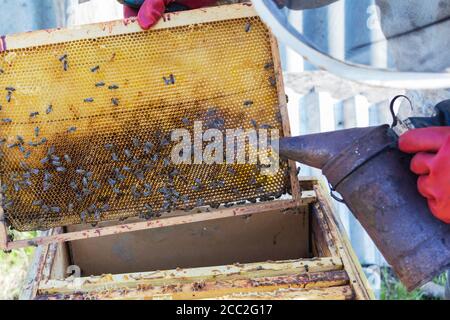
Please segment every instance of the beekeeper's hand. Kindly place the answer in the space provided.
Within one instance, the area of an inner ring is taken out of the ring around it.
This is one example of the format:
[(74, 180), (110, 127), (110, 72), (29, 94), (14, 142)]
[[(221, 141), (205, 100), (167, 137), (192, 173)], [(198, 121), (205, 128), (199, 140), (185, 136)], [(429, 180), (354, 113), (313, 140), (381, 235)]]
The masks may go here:
[(450, 224), (450, 127), (430, 127), (412, 130), (401, 136), (399, 142), (399, 146), (402, 151), (408, 153), (416, 153), (411, 162), (411, 170), (415, 173), (419, 175), (418, 184), (419, 191), (428, 201), (429, 208), (437, 218), (446, 223)]
[(182, 5), (192, 9), (208, 6), (215, 4), (217, 0), (145, 0), (139, 9), (135, 9), (124, 4), (124, 17), (126, 18), (133, 17), (137, 16), (140, 26), (144, 29), (148, 29), (152, 26), (159, 20), (166, 9), (166, 6), (170, 4), (170, 3), (174, 3)]

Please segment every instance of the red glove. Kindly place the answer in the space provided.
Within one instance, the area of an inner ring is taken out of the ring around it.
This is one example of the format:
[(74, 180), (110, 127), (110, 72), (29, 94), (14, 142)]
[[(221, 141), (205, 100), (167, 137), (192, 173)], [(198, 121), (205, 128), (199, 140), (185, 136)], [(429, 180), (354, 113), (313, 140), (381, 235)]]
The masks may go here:
[(144, 30), (148, 29), (156, 23), (160, 19), (162, 15), (165, 11), (167, 5), (173, 2), (180, 4), (192, 9), (208, 6), (215, 4), (217, 0), (145, 0), (139, 10), (124, 5), (124, 17), (127, 18), (137, 16), (140, 25)]
[(401, 136), (399, 140), (399, 146), (402, 151), (408, 153), (417, 153), (413, 158), (411, 162), (411, 170), (420, 176), (418, 180), (418, 187), (419, 191), (428, 201), (429, 208), (436, 217), (446, 223), (450, 224), (450, 127), (431, 127), (412, 130)]

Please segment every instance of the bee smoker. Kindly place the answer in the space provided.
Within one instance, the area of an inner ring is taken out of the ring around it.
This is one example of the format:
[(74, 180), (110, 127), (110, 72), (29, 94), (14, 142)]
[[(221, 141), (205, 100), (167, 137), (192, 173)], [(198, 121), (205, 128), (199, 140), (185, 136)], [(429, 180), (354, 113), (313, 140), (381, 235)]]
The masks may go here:
[[(417, 177), (409, 169), (411, 156), (403, 153), (397, 147), (397, 136), (387, 124), (377, 127), (357, 128), (325, 133), (285, 138), (280, 140), (279, 150), (280, 156), (320, 169), (330, 182), (333, 197), (338, 198), (333, 192), (337, 191), (342, 197), (341, 201), (345, 203), (360, 222), (405, 286), (411, 290), (429, 281), (434, 277), (450, 267), (450, 226), (433, 217), (424, 198), (416, 191)], [(450, 125), (444, 122), (450, 119), (450, 99), (435, 107), (440, 113), (434, 118), (408, 118), (409, 125), (417, 124), (421, 127), (432, 125)], [(397, 124), (397, 118), (393, 124)]]

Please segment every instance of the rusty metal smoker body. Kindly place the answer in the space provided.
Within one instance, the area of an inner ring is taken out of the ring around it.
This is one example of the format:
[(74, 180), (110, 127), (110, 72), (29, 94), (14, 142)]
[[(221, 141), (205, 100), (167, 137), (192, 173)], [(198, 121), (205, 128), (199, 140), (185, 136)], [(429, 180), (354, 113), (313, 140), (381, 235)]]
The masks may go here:
[(321, 169), (333, 188), (341, 194), (346, 204), (368, 233), (406, 287), (411, 290), (430, 280), (450, 266), (450, 226), (434, 218), (428, 208), (426, 201), (418, 192), (416, 188), (417, 177), (409, 169), (410, 156), (403, 153), (394, 147), (396, 139), (386, 124), (378, 127), (359, 128), (280, 139), (280, 156), (284, 157)]

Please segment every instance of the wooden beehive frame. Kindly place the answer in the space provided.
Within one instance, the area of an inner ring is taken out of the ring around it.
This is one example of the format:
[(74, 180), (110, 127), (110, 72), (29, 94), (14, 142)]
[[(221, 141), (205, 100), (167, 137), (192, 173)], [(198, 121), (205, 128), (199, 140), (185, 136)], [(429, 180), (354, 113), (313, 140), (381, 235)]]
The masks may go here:
[[(25, 240), (10, 241), (8, 237), (8, 227), (5, 221), (3, 210), (0, 206), (0, 250), (10, 250), (28, 246), (34, 246), (43, 245), (55, 242), (61, 242), (77, 240), (148, 229), (229, 217), (234, 216), (262, 213), (275, 209), (299, 208), (315, 200), (314, 192), (307, 192), (302, 194), (296, 173), (296, 163), (289, 160), (289, 169), (292, 194), (292, 199), (271, 201), (252, 205), (248, 205), (216, 210), (206, 213), (185, 214), (148, 221), (129, 223), (106, 227), (98, 227), (93, 229), (67, 233), (49, 234), (31, 239)], [(85, 39), (90, 39), (107, 36), (128, 34), (142, 31), (135, 19), (128, 19), (82, 26), (71, 29), (60, 29), (39, 31), (2, 37), (0, 44), (0, 51), (32, 47)], [(161, 20), (152, 29), (158, 29), (169, 28), (187, 25), (198, 24), (224, 20), (252, 17), (257, 15), (250, 3), (239, 4), (206, 8), (182, 12), (165, 14)], [(290, 136), (290, 128), (287, 108), (287, 104), (282, 76), (280, 56), (277, 42), (274, 37), (270, 36), (271, 46), (284, 136)]]

